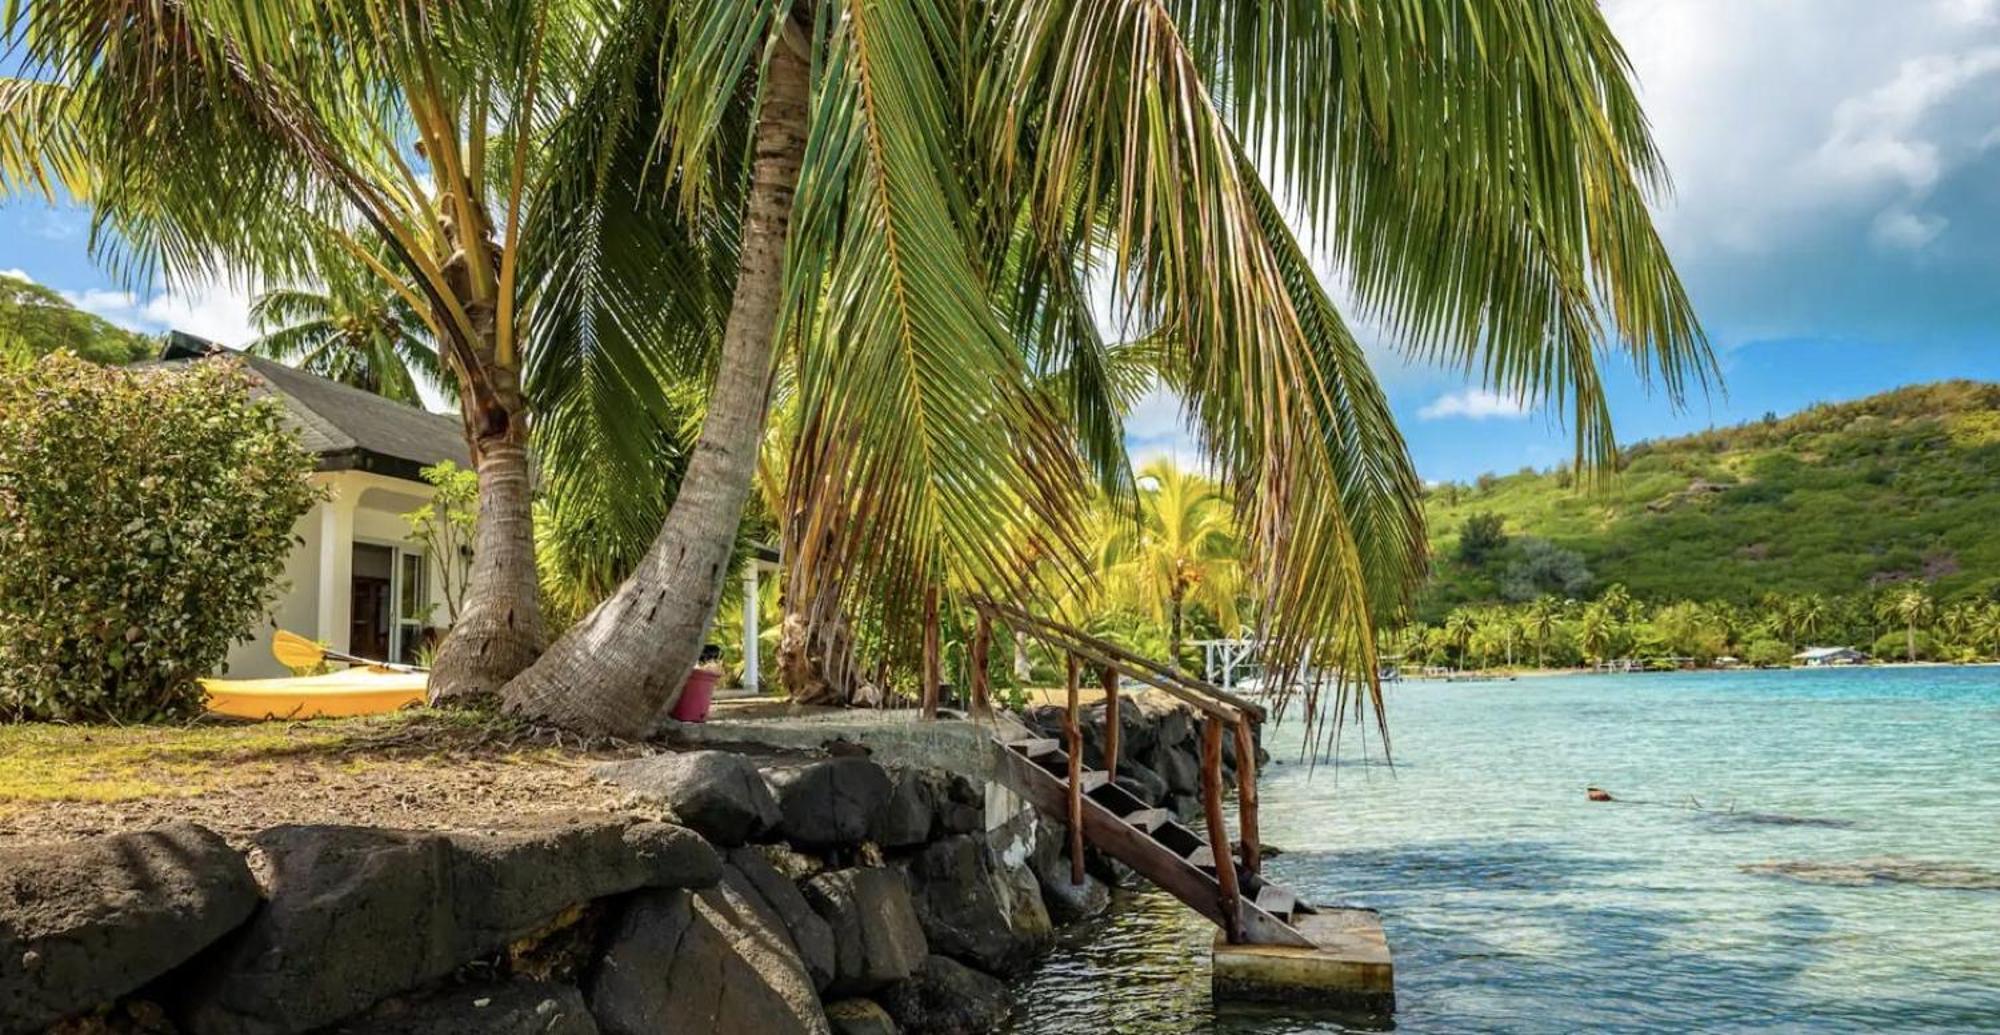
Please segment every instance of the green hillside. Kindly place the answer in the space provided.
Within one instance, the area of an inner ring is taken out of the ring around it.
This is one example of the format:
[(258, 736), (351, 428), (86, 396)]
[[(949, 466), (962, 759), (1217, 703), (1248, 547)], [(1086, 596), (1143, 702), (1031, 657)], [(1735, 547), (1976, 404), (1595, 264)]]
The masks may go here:
[[(1423, 619), (1435, 621), (1456, 605), (1563, 593), (1553, 571), (1580, 560), (1589, 578), (1575, 580), (1586, 597), (1619, 582), (1638, 600), (1716, 600), (1749, 602), (1767, 593), (1847, 595), (1913, 579), (1926, 581), (1939, 599), (2000, 590), (2000, 385), (1959, 381), (1907, 387), (1854, 402), (1820, 405), (1797, 414), (1675, 439), (1639, 443), (1623, 451), (1618, 473), (1603, 486), (1578, 490), (1565, 472), (1524, 472), (1431, 489), (1427, 501), (1437, 570), (1420, 608)], [(1499, 516), (1505, 542), (1460, 556), (1467, 521), (1481, 513)]]
[(32, 358), (65, 349), (96, 363), (123, 364), (151, 357), (157, 351), (157, 342), (146, 336), (121, 329), (93, 314), (76, 309), (58, 293), (42, 285), (0, 273), (0, 356), (21, 355)]

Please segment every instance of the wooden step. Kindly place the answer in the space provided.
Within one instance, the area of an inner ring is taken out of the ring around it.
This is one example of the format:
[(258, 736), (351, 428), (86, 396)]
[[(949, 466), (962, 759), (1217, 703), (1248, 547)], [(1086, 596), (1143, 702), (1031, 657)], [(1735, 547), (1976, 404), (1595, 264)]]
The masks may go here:
[(1060, 742), (1053, 738), (1030, 738), (1009, 742), (1006, 746), (1030, 758), (1035, 758), (1056, 752), (1060, 747)]
[(1213, 869), (1215, 865), (1215, 859), (1212, 847), (1205, 843), (1196, 847), (1191, 853), (1186, 856), (1186, 860), (1189, 864), (1197, 867)]
[(1104, 770), (1084, 770), (1079, 777), (1083, 793), (1087, 794), (1109, 783), (1111, 778)]
[(1174, 812), (1163, 808), (1148, 808), (1131, 813), (1123, 817), (1126, 822), (1149, 833), (1175, 818)]
[(1257, 895), (1256, 904), (1265, 911), (1281, 919), (1288, 919), (1296, 907), (1297, 899), (1295, 894), (1281, 885), (1266, 883)]

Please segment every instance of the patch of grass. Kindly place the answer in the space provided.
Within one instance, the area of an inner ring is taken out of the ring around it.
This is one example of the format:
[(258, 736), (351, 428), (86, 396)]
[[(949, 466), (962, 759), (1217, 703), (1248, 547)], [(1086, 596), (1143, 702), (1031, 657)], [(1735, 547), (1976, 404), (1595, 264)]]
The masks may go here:
[[(511, 723), (472, 713), (415, 709), (389, 715), (279, 723), (230, 724), (202, 723), (180, 726), (128, 726), (28, 723), (0, 726), (0, 804), (57, 801), (111, 802), (202, 794), (225, 780), (288, 765), (332, 764), (352, 772), (369, 767), (384, 756), (412, 760), (483, 747), (495, 738), (520, 732)], [(553, 748), (509, 749), (503, 756), (527, 761)]]

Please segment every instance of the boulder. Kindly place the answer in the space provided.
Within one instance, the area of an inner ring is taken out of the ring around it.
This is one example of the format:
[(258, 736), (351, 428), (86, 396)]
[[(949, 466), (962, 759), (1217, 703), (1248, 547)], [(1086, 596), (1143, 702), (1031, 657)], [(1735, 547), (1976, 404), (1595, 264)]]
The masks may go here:
[(865, 757), (847, 756), (770, 770), (767, 777), (775, 793), (782, 817), (779, 829), (786, 840), (804, 849), (822, 849), (856, 845), (874, 838), (894, 788), (885, 769)]
[(960, 774), (953, 774), (948, 778), (946, 794), (938, 801), (934, 832), (935, 836), (982, 832), (985, 824), (985, 794), (983, 786)]
[(1071, 884), (1071, 865), (1065, 851), (1045, 864), (1038, 854), (1034, 862), (1034, 870), (1050, 919), (1057, 924), (1070, 924), (1099, 915), (1108, 910), (1111, 900), (1110, 891), (1106, 884), (1087, 871), (1081, 884)]
[(982, 838), (963, 834), (930, 845), (907, 862), (913, 901), (929, 947), (934, 952), (959, 958), (991, 972), (1009, 972), (1026, 963), (1052, 940), (1053, 929), (1035, 877), (1024, 867), (1000, 866)]
[(181, 1024), (195, 1035), (300, 1031), (351, 1017), (387, 997), (445, 977), (461, 966), (553, 924), (573, 906), (644, 887), (707, 886), (720, 878), (721, 862), (703, 839), (682, 827), (601, 817), (557, 816), (503, 831), (434, 833), (328, 826), (282, 826), (255, 836), (255, 861), (269, 901), (247, 925), (208, 955), (180, 998)]
[(1165, 801), (1169, 792), (1167, 782), (1158, 772), (1134, 759), (1125, 759), (1120, 762), (1116, 779), (1117, 784), (1149, 805), (1157, 806)]
[(943, 780), (927, 770), (903, 767), (889, 769), (893, 789), (879, 819), (876, 839), (882, 847), (891, 849), (911, 847), (930, 840), (940, 801), (948, 793)]
[(1185, 748), (1159, 750), (1155, 757), (1159, 773), (1171, 794), (1184, 795), (1199, 794), (1201, 787), (1201, 776), (1199, 762), (1194, 752)]
[(890, 869), (869, 867), (832, 871), (812, 878), (802, 888), (808, 903), (829, 925), (835, 946), (836, 977), (826, 990), (833, 995), (863, 995), (910, 976), (921, 967), (929, 948), (903, 875)]
[(1000, 980), (962, 965), (946, 956), (930, 956), (918, 974), (889, 988), (881, 997), (885, 1010), (902, 1029), (936, 1035), (985, 1035), (998, 1029), (1011, 1013), (1011, 1001), (1007, 988)]
[(833, 1035), (899, 1035), (899, 1030), (895, 1022), (881, 1006), (871, 1000), (855, 998), (843, 1000), (827, 1005), (826, 1012)]
[(757, 1035), (825, 1034), (830, 1030), (814, 988), (777, 922), (727, 882), (706, 892), (646, 891), (632, 897), (585, 989), (600, 1029), (608, 1035), (653, 1035), (664, 1032), (742, 1032)]
[(598, 767), (598, 777), (669, 807), (678, 820), (718, 845), (733, 846), (755, 839), (777, 826), (780, 816), (777, 803), (753, 762), (739, 754), (714, 749), (630, 759)]
[(1206, 833), (1203, 804), (1198, 796), (1186, 794), (1170, 794), (1164, 804), (1185, 824), (1190, 825), (1193, 830), (1205, 837)]
[(599, 1030), (579, 991), (571, 985), (527, 981), (502, 984), (479, 984), (452, 988), (409, 1000), (387, 1002), (363, 1018), (330, 1029), (340, 1035), (598, 1035)]
[(814, 912), (796, 885), (777, 870), (762, 852), (748, 845), (730, 850), (725, 882), (746, 896), (753, 895), (769, 909), (785, 934), (816, 990), (824, 990), (835, 978), (836, 959), (832, 932), (826, 921)]
[(0, 1031), (30, 1031), (121, 997), (186, 960), (249, 918), (260, 900), (257, 885), (243, 858), (216, 834), (193, 824), (177, 823), (152, 829), (77, 842), (0, 850)]

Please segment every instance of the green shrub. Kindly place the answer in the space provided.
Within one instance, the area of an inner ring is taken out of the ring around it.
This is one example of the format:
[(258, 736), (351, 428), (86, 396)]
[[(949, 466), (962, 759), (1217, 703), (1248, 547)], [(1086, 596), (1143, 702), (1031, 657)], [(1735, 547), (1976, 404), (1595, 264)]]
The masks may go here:
[(102, 368), (60, 352), (0, 380), (0, 719), (148, 721), (198, 713), (203, 699), (195, 680), (221, 667), (231, 643), (244, 638), (274, 600), (297, 520), (319, 495), (308, 479), (313, 459), (281, 424), (277, 405), (251, 399), (248, 380), (232, 365), (213, 361), (142, 371)]
[(1770, 639), (1758, 639), (1750, 642), (1745, 649), (1743, 660), (1756, 667), (1787, 667), (1792, 661), (1793, 651), (1783, 643)]
[(1923, 630), (1918, 630), (1913, 636), (1915, 652), (1914, 659), (1910, 653), (1912, 638), (1906, 630), (1894, 629), (1884, 633), (1876, 639), (1870, 649), (1871, 656), (1878, 661), (1893, 662), (1935, 660), (1936, 654), (1931, 636)]

